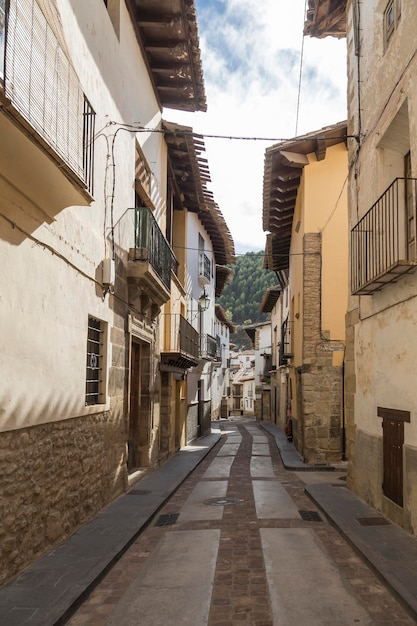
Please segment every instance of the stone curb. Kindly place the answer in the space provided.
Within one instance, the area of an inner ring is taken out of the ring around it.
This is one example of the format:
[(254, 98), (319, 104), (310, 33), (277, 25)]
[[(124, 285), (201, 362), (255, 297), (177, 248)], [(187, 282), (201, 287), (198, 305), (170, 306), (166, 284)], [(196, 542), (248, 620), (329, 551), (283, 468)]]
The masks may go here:
[[(323, 512), (331, 523), (373, 570), (417, 622), (417, 538), (384, 517), (377, 511), (368, 505), (347, 488), (336, 488), (330, 484), (316, 484), (306, 486), (305, 491), (312, 500)], [(360, 520), (365, 520), (366, 525), (361, 525)]]
[(292, 443), (288, 442), (285, 434), (272, 423), (257, 421), (258, 425), (268, 432), (275, 438), (276, 444), (279, 450), (284, 467), (289, 470), (296, 471), (334, 471), (336, 467), (329, 465), (317, 465), (304, 463), (301, 457)]

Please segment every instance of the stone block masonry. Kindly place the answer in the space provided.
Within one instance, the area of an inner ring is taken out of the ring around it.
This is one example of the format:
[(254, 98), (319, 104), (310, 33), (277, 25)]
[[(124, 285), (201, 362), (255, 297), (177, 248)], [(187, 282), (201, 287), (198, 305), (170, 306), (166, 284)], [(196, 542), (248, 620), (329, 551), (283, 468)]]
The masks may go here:
[(90, 519), (124, 490), (126, 479), (126, 456), (125, 425), (122, 417), (111, 417), (107, 412), (0, 434), (0, 474), (2, 478), (0, 485), (0, 585), (35, 559), (58, 544), (81, 525)]
[(333, 353), (324, 349), (330, 333), (322, 328), (321, 309), (322, 286), (321, 255), (322, 239), (320, 233), (309, 233), (304, 236), (303, 287), (303, 330), (302, 365), (297, 381), (299, 388), (299, 405), (298, 428), (302, 433), (300, 440), (302, 447), (300, 451), (306, 462), (319, 464), (339, 461), (341, 457), (341, 430), (343, 374), (343, 368), (333, 366)]

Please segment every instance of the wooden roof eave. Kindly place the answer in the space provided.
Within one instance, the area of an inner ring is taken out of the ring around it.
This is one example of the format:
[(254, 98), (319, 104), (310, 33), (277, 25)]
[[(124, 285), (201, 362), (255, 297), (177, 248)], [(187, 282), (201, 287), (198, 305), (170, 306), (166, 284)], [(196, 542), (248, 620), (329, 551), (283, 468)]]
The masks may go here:
[(346, 12), (347, 0), (309, 0), (306, 19), (304, 26), (304, 34), (312, 37), (321, 38), (328, 36), (332, 36), (338, 38), (346, 37), (346, 29), (347, 23)]
[[(193, 0), (163, 0), (157, 3), (152, 0), (141, 0), (139, 7), (134, 0), (125, 0), (136, 35), (160, 108), (167, 107), (188, 111), (206, 111), (207, 107), (201, 58), (196, 13)], [(161, 68), (164, 69), (165, 79), (161, 85)], [(181, 87), (177, 84), (181, 80)]]
[(223, 308), (219, 304), (215, 304), (215, 314), (218, 320), (229, 328), (229, 332), (232, 334), (236, 333), (236, 328), (234, 324), (228, 318), (226, 313)]
[[(308, 164), (308, 154), (315, 153), (317, 160), (322, 160), (325, 156), (327, 148), (342, 142), (346, 142), (347, 123), (344, 121), (296, 138), (270, 146), (265, 150), (264, 167), (263, 210), (263, 231), (269, 231), (272, 215), (276, 219), (280, 206), (285, 211), (294, 211), (297, 194), (303, 168)], [(283, 189), (278, 189), (277, 180), (283, 182)]]
[(270, 313), (275, 305), (280, 296), (282, 289), (279, 285), (275, 285), (268, 288), (264, 293), (261, 300), (260, 306), (260, 310), (266, 313)]
[[(235, 260), (234, 243), (231, 235), (220, 209), (213, 199), (212, 193), (207, 189), (206, 184), (211, 181), (206, 159), (201, 159), (200, 153), (204, 150), (204, 143), (201, 136), (193, 134), (192, 128), (164, 121), (163, 126), (166, 132), (166, 139), (168, 147), (168, 151), (178, 188), (184, 196), (184, 207), (198, 213), (201, 222), (205, 227), (212, 242), (214, 255), (216, 263), (222, 265), (232, 264)], [(186, 179), (182, 180), (185, 173), (187, 174)], [(191, 199), (191, 205), (187, 204)]]

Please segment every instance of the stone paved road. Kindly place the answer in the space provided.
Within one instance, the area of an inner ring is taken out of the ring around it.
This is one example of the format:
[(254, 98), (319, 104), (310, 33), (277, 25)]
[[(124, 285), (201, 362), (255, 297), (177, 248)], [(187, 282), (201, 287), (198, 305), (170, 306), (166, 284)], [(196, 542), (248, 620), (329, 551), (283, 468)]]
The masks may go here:
[[(284, 470), (273, 438), (253, 421), (221, 422), (223, 436), (217, 445), (170, 499), (148, 527), (103, 580), (69, 622), (70, 626), (260, 626), (335, 626), (349, 624), (409, 625), (415, 623), (335, 530), (324, 519), (304, 492), (303, 475)], [(340, 473), (327, 473), (328, 481), (343, 486)], [(309, 473), (308, 480), (314, 480), (314, 475)]]

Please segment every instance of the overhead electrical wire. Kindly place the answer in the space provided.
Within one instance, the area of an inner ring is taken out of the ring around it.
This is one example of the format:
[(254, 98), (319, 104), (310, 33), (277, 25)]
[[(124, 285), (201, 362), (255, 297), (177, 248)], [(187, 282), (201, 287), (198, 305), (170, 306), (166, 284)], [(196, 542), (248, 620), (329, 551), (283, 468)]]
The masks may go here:
[[(141, 125), (136, 126), (115, 122), (109, 122), (107, 126), (116, 125), (128, 129), (132, 132), (136, 132), (157, 133), (161, 134), (181, 137), (182, 136), (192, 136), (198, 139), (219, 139), (239, 141), (260, 141), (280, 143), (300, 140), (303, 137), (264, 137), (237, 135), (226, 135), (211, 133), (198, 133), (193, 131), (181, 130), (170, 131), (163, 129), (142, 127)], [(335, 135), (332, 135), (332, 139), (341, 139), (352, 138), (357, 139), (357, 135), (350, 135), (344, 134), (339, 136)], [(324, 140), (328, 138), (327, 136), (323, 135), (323, 137), (315, 133), (313, 138), (316, 140)], [(308, 138), (310, 134), (306, 134), (305, 137)]]
[[(297, 135), (298, 129), (299, 114), (300, 106), (301, 91), (302, 79), (303, 64), (304, 52), (304, 46), (305, 36), (303, 30), (302, 36), (302, 40), (300, 58), (300, 64), (299, 75), (298, 88), (297, 103), (296, 112), (295, 135)], [(306, 16), (307, 6), (307, 0), (305, 0), (304, 11), (304, 20)]]

